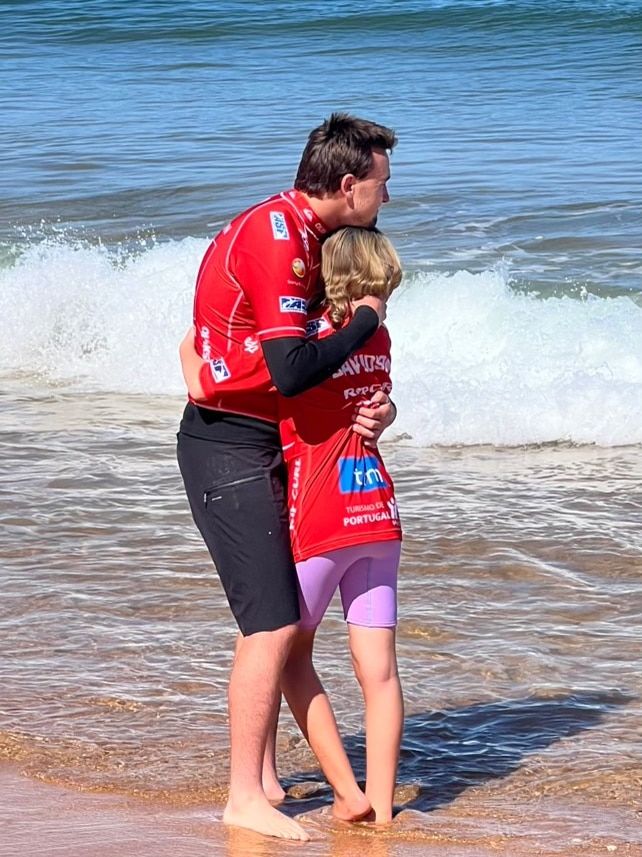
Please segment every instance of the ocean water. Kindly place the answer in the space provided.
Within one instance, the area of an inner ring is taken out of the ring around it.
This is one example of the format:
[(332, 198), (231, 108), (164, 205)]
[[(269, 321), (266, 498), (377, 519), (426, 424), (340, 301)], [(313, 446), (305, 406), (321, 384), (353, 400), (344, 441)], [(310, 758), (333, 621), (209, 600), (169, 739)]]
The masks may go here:
[[(422, 2), (219, 2), (0, 1), (2, 147), (0, 153), (0, 574), (4, 596), (0, 605), (0, 757), (36, 779), (178, 803), (216, 816), (228, 782), (225, 686), (234, 634), (215, 575), (190, 519), (174, 460), (173, 442), (184, 398), (176, 347), (189, 323), (196, 270), (210, 238), (241, 208), (291, 184), (308, 131), (338, 108), (394, 126), (400, 141), (392, 156), (391, 201), (379, 218), (404, 262), (404, 282), (389, 304), (394, 390), (399, 416), (382, 447), (397, 488), (406, 535), (400, 594), (399, 650), (409, 712), (399, 777), (399, 815), (386, 841), (386, 855), (439, 844), (459, 854), (542, 852), (616, 843), (621, 853), (642, 854), (640, 698), (642, 523), (642, 176), (640, 172), (642, 10), (639, 2), (584, 0), (426, 0)], [(291, 805), (321, 831), (314, 855), (327, 852), (329, 792), (284, 710), (279, 753)], [(363, 775), (361, 705), (347, 674), (343, 624), (335, 604), (320, 636), (319, 661), (358, 772)], [(14, 855), (10, 837), (0, 854)]]

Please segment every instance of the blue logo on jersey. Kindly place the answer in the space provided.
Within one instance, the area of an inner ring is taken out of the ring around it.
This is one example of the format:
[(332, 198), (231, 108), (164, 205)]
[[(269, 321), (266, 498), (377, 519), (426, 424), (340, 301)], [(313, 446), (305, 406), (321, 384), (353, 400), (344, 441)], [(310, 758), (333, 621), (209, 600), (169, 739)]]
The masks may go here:
[(279, 240), (289, 240), (289, 233), (283, 212), (270, 212), (270, 217), (274, 239)]
[(307, 314), (307, 302), (305, 299), (297, 297), (286, 297), (282, 296), (280, 299), (280, 312)]
[(356, 493), (365, 493), (388, 487), (388, 484), (380, 468), (381, 462), (374, 456), (367, 456), (360, 458), (349, 457), (340, 459), (338, 464), (339, 470), (339, 486), (341, 494)]
[(210, 369), (215, 383), (219, 383), (231, 377), (231, 374), (225, 362), (222, 358), (219, 358), (214, 360), (210, 361)]
[(306, 327), (306, 332), (305, 334), (307, 338), (314, 336), (327, 329), (331, 326), (325, 318), (307, 320)]

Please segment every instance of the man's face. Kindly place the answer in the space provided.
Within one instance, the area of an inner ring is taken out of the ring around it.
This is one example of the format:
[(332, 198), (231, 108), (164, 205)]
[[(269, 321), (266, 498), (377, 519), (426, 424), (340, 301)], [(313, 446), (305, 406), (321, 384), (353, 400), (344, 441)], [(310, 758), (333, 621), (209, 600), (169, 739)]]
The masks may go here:
[(378, 213), (381, 205), (389, 201), (387, 183), (390, 177), (389, 158), (386, 150), (374, 149), (373, 154), (373, 163), (370, 171), (364, 178), (360, 179), (353, 178), (350, 186), (351, 192), (351, 205), (352, 211), (349, 225), (365, 227), (372, 227), (376, 225)]

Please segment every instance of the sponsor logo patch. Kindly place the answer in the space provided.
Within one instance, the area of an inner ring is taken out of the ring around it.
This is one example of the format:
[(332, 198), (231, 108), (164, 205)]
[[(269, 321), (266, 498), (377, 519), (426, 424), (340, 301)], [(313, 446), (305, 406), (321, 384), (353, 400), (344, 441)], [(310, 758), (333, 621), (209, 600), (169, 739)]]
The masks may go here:
[(203, 325), (200, 329), (200, 333), (202, 340), (202, 346), (201, 355), (203, 359), (208, 360), (210, 359), (212, 350), (211, 346), (210, 337), (210, 331), (207, 326)]
[(276, 240), (289, 240), (289, 234), (285, 220), (284, 214), (281, 212), (270, 212), (270, 218), (272, 226), (273, 235)]
[(380, 468), (380, 461), (374, 456), (365, 456), (361, 458), (350, 457), (342, 458), (338, 461), (339, 475), (339, 489), (342, 494), (355, 493), (365, 493), (389, 487)]
[(256, 353), (259, 348), (258, 342), (255, 338), (248, 336), (244, 341), (244, 349), (247, 353), (252, 354)]
[(292, 313), (307, 314), (307, 302), (304, 298), (281, 296), (279, 299), (280, 303), (280, 311), (284, 313)]
[(219, 383), (231, 377), (231, 374), (223, 358), (218, 358), (211, 361), (210, 366), (213, 378), (215, 383)]
[[(367, 386), (346, 388), (343, 393), (344, 399), (368, 397), (378, 390), (381, 390), (386, 393), (390, 393), (392, 389), (392, 385), (391, 382), (385, 382), (381, 384), (377, 383)], [(366, 405), (366, 402), (364, 402), (360, 403)]]
[(306, 337), (310, 337), (330, 328), (331, 326), (326, 318), (310, 319), (306, 324)]
[(372, 373), (378, 371), (390, 374), (391, 364), (390, 359), (384, 355), (378, 354), (367, 354), (360, 353), (352, 355), (332, 377), (337, 378), (346, 375), (357, 375), (362, 373)]
[(296, 276), (301, 279), (305, 276), (306, 272), (306, 268), (303, 260), (299, 258), (295, 258), (292, 263), (292, 270), (295, 275)]

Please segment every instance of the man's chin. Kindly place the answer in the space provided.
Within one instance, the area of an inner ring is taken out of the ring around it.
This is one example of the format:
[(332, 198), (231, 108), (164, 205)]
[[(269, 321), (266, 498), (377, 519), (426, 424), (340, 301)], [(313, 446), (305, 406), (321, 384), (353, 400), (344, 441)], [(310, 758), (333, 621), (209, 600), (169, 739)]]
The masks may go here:
[(367, 229), (371, 229), (375, 227), (378, 219), (378, 215), (375, 215), (367, 221), (358, 216), (354, 218), (351, 225), (362, 228)]

